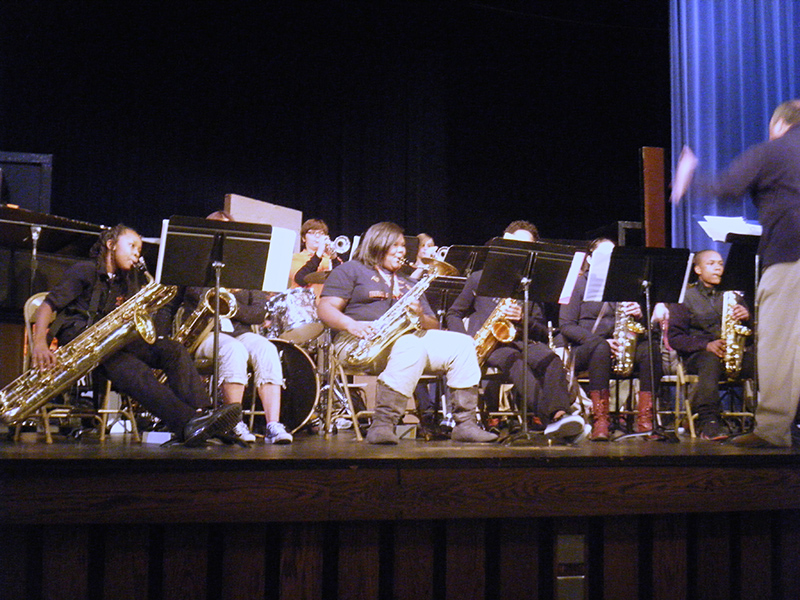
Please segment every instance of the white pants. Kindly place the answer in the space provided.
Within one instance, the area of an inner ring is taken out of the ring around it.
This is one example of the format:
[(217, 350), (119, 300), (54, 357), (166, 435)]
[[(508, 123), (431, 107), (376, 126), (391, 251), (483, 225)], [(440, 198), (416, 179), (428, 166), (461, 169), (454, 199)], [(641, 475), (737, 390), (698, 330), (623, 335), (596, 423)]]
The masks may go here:
[(481, 373), (472, 338), (465, 334), (439, 330), (423, 330), (401, 336), (392, 346), (385, 369), (380, 374), (378, 379), (387, 386), (405, 396), (411, 397), (419, 379), (424, 374), (446, 374), (448, 387), (459, 389), (469, 388), (479, 384)]
[(759, 397), (756, 412), (756, 435), (776, 446), (791, 446), (791, 427), (794, 421), (800, 397), (800, 260), (793, 263), (781, 263), (768, 267), (760, 281), (757, 295), (758, 337), (757, 358)]
[[(221, 383), (235, 383), (246, 385), (248, 380), (247, 368), (249, 362), (254, 369), (255, 385), (272, 384), (283, 385), (282, 369), (277, 347), (266, 338), (256, 333), (247, 332), (235, 338), (228, 334), (221, 333), (219, 337), (219, 377)], [(213, 358), (214, 335), (210, 334), (199, 346), (196, 353), (198, 358)]]

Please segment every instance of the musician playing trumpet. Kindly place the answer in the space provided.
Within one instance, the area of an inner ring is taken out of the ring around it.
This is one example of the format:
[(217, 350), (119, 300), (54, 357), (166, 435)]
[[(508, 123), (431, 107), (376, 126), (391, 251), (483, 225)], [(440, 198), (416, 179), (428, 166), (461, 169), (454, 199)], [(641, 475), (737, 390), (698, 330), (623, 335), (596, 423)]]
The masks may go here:
[[(717, 289), (724, 271), (724, 263), (720, 254), (713, 250), (704, 250), (694, 255), (693, 268), (698, 280), (687, 287), (683, 303), (669, 305), (668, 339), (671, 347), (682, 357), (687, 372), (698, 374), (698, 382), (692, 389), (690, 398), (692, 409), (698, 413), (697, 427), (702, 438), (711, 440), (722, 441), (731, 435), (721, 416), (721, 405), (719, 395), (719, 381), (725, 377), (724, 360), (726, 352), (726, 341), (721, 330), (723, 319), (723, 293)], [(754, 354), (750, 345), (743, 349), (739, 377), (752, 377), (754, 369)], [(749, 311), (741, 299), (737, 297), (737, 303), (733, 306), (731, 318), (738, 323), (749, 321)]]
[[(395, 305), (407, 305), (406, 309), (419, 318), (419, 329), (402, 335), (389, 344), (384, 355), (367, 367), (367, 371), (379, 376), (373, 421), (366, 436), (370, 444), (398, 444), (395, 426), (402, 418), (419, 379), (423, 373), (445, 374), (453, 397), (455, 426), (450, 439), (463, 442), (491, 442), (498, 436), (480, 429), (476, 419), (480, 371), (472, 340), (464, 334), (439, 330), (439, 324), (423, 294), (418, 300), (410, 301), (421, 290), (412, 281), (398, 272), (404, 263), (406, 251), (403, 230), (395, 223), (383, 222), (371, 226), (367, 231), (354, 259), (334, 269), (325, 283), (318, 309), (321, 320), (333, 329), (364, 340), (374, 339), (382, 316)], [(334, 339), (334, 351), (339, 340)]]
[[(514, 327), (516, 334), (513, 339), (500, 341), (486, 357), (486, 365), (497, 368), (512, 382), (518, 395), (527, 390), (526, 402), (531, 415), (537, 417), (545, 427), (545, 434), (551, 439), (570, 442), (577, 439), (584, 431), (584, 421), (579, 415), (569, 415), (572, 402), (562, 361), (547, 344), (547, 329), (541, 304), (532, 304), (529, 317), (528, 365), (524, 365), (521, 327)], [(475, 295), (483, 271), (476, 271), (469, 276), (462, 291), (445, 314), (448, 330), (467, 333), (473, 337), (482, 328), (498, 306), (502, 317), (519, 326), (522, 319), (522, 305), (518, 302), (503, 302), (499, 299)], [(534, 224), (524, 221), (514, 221), (505, 230), (503, 238), (532, 242), (538, 241), (538, 231)], [(464, 317), (469, 317), (469, 328), (465, 328)]]
[(343, 262), (335, 250), (329, 236), (329, 229), (326, 223), (319, 219), (308, 219), (303, 224), (300, 231), (301, 243), (301, 252), (293, 255), (290, 273), (290, 288), (299, 287), (311, 287), (318, 299), (322, 288), (322, 283), (307, 284), (305, 277), (313, 273), (326, 273)]

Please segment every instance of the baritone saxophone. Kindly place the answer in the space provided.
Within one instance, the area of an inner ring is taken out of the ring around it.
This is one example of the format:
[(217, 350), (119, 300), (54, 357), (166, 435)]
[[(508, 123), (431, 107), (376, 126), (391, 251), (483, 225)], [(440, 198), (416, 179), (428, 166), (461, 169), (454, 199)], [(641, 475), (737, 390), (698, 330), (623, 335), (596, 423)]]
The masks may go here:
[(20, 376), (0, 391), (0, 421), (10, 425), (20, 422), (44, 405), (52, 398), (66, 390), (76, 381), (91, 371), (107, 357), (134, 339), (138, 335), (151, 345), (157, 337), (151, 314), (166, 304), (175, 296), (177, 290), (176, 286), (167, 286), (151, 281), (128, 300), (88, 328), (67, 344), (54, 351), (57, 363), (53, 368), (42, 370), (33, 368)]

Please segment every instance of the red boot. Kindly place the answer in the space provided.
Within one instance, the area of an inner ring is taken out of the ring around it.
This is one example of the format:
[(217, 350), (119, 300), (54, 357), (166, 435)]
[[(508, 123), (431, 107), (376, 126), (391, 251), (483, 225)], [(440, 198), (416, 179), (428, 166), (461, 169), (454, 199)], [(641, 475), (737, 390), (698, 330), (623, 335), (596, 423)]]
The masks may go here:
[(650, 432), (653, 428), (653, 418), (652, 393), (648, 391), (641, 391), (638, 395), (638, 401), (636, 423), (636, 432), (639, 433)]
[(592, 402), (592, 412), (593, 416), (592, 431), (590, 438), (593, 441), (607, 441), (609, 438), (609, 398), (610, 394), (607, 388), (602, 390), (590, 390), (589, 394)]

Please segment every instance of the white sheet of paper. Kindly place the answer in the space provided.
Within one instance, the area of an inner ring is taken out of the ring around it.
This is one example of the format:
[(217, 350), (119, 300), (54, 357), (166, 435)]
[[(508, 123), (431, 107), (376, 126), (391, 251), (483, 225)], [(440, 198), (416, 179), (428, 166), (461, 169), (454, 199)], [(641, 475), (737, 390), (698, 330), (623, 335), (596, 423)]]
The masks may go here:
[[(614, 247), (610, 244), (601, 244), (592, 254), (592, 262), (589, 270), (586, 287), (583, 300), (586, 302), (592, 301), (601, 302), (603, 299), (603, 294), (607, 278), (611, 255)], [(606, 247), (608, 250), (604, 251)]]
[(724, 242), (728, 233), (751, 235), (761, 235), (762, 231), (761, 225), (749, 223), (742, 217), (726, 217), (722, 216), (706, 215), (703, 221), (697, 221), (701, 227), (712, 240), (720, 242)]
[(568, 304), (571, 298), (572, 293), (586, 255), (586, 252), (576, 252), (574, 256), (567, 276), (559, 298), (559, 304)]
[(278, 292), (285, 291), (291, 268), (291, 260), (297, 233), (292, 230), (280, 227), (273, 227), (262, 289), (264, 291)]

